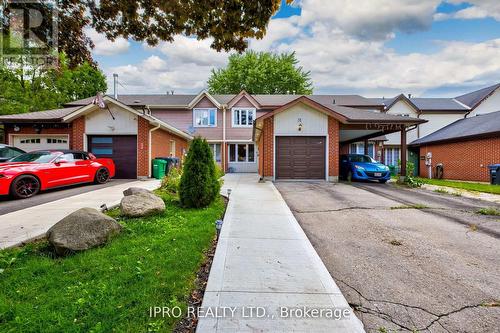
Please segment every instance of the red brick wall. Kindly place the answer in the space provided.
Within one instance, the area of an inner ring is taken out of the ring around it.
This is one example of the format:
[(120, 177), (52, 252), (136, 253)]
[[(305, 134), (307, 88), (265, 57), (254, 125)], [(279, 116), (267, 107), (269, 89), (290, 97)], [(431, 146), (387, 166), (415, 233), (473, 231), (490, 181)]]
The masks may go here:
[(261, 135), (257, 143), (256, 142), (258, 149), (259, 153), (258, 166), (258, 174), (262, 176), (263, 174), (263, 156), (262, 152), (263, 146), (263, 135)]
[(328, 149), (328, 162), (329, 168), (328, 173), (329, 177), (338, 177), (339, 173), (339, 149), (340, 151), (339, 142), (339, 122), (335, 119), (331, 117), (328, 117), (328, 134), (329, 138)]
[(274, 116), (270, 117), (265, 119), (263, 125), (261, 144), (259, 148), (260, 156), (262, 159), (262, 172), (261, 176), (266, 177), (273, 177), (273, 161), (274, 139)]
[[(154, 159), (156, 157), (161, 157), (170, 156), (171, 146), (171, 139), (175, 142), (175, 156), (183, 160), (183, 148), (186, 152), (188, 145), (187, 140), (178, 136), (161, 129), (159, 129), (152, 132), (151, 136), (152, 140), (151, 147), (151, 159)], [(150, 125), (150, 129), (155, 127)]]
[[(420, 147), (420, 156), (425, 156), (428, 152), (432, 152), (432, 159), (433, 175), (435, 172), (435, 166), (439, 163), (443, 163), (444, 167), (444, 178), (449, 179), (473, 181), (489, 181), (489, 174), (488, 165), (493, 164), (500, 163), (500, 138), (486, 138), (460, 142), (438, 144)], [(420, 160), (420, 177), (428, 177), (427, 167), (424, 160)]]
[(149, 147), (148, 143), (149, 139), (149, 132), (150, 126), (148, 121), (141, 117), (138, 117), (138, 124), (137, 147), (137, 173), (138, 177), (147, 177), (149, 172), (149, 165), (150, 163), (148, 155), (149, 153)]
[(72, 149), (79, 150), (84, 150), (84, 144), (85, 122), (85, 117), (83, 116), (76, 119), (72, 122), (72, 131), (71, 135), (70, 146)]

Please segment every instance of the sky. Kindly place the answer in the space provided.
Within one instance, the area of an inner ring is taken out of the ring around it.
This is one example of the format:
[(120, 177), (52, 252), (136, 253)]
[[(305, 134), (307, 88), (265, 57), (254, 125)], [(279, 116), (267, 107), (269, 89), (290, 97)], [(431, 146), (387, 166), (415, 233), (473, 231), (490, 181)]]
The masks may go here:
[[(358, 94), (368, 97), (394, 96), (400, 93), (423, 97), (452, 97), (500, 82), (500, 0), (355, 0), (296, 0), (291, 6), (284, 4), (271, 20), (265, 37), (261, 40), (249, 39), (249, 49), (259, 51), (282, 52), (294, 52), (304, 70), (310, 71), (315, 94)], [(177, 94), (199, 92), (206, 88), (206, 83), (212, 69), (226, 66), (229, 53), (216, 51), (210, 48), (211, 40), (201, 40), (188, 36), (178, 35), (172, 43), (163, 42), (154, 47), (130, 40), (121, 39), (111, 42), (91, 29), (86, 31), (96, 45), (92, 55), (108, 78), (109, 93), (112, 89), (112, 73), (119, 74), (118, 94), (160, 94), (172, 91)]]

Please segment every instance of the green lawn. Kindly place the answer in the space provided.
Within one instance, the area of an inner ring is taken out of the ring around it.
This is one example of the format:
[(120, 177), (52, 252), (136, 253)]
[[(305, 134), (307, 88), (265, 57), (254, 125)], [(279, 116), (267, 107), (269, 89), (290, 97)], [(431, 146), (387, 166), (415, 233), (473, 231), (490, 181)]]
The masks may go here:
[(180, 208), (177, 199), (167, 193), (160, 193), (167, 205), (166, 213), (148, 218), (121, 220), (124, 230), (119, 236), (106, 246), (63, 258), (53, 258), (46, 242), (28, 245), (22, 248), (0, 251), (0, 332), (138, 332), (153, 331), (170, 332), (175, 325), (176, 318), (149, 318), (149, 307), (154, 306), (180, 306), (185, 309), (188, 296), (193, 288), (197, 272), (204, 259), (204, 251), (208, 249), (215, 234), (214, 221), (222, 216), (225, 204), (220, 198), (206, 209), (197, 210)]
[(488, 184), (467, 182), (457, 181), (438, 179), (433, 179), (419, 178), (423, 183), (428, 184), (440, 186), (446, 186), (461, 189), (487, 193), (500, 194), (500, 185), (494, 185)]

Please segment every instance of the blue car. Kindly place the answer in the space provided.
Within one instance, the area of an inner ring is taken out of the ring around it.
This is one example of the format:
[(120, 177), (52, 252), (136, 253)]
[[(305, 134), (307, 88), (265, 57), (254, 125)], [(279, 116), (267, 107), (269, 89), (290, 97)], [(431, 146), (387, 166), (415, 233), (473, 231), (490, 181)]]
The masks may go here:
[(376, 180), (381, 183), (385, 183), (390, 179), (391, 175), (388, 167), (385, 165), (376, 161), (368, 155), (356, 154), (349, 154), (345, 155), (341, 155), (340, 164), (340, 177), (347, 180)]

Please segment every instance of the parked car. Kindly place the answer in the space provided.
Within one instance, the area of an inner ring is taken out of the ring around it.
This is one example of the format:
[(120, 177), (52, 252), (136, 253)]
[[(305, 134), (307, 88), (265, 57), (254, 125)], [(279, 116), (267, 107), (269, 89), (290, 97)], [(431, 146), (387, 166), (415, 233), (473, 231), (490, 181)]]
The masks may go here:
[(81, 151), (63, 150), (50, 150), (46, 151), (36, 151), (23, 154), (13, 158), (3, 164), (0, 164), (0, 195), (11, 195), (16, 198), (28, 198), (35, 195), (42, 190), (76, 184), (93, 182), (98, 183), (105, 183), (115, 175), (115, 166), (113, 160), (108, 158), (96, 158), (93, 154)]
[(349, 180), (376, 180), (382, 183), (386, 183), (391, 178), (389, 167), (381, 163), (376, 161), (368, 155), (356, 154), (348, 154), (346, 155), (341, 155), (340, 166), (340, 174), (341, 178)]
[(3, 144), (0, 144), (0, 163), (6, 162), (8, 160), (12, 158), (20, 155), (26, 152), (22, 150), (21, 149)]

